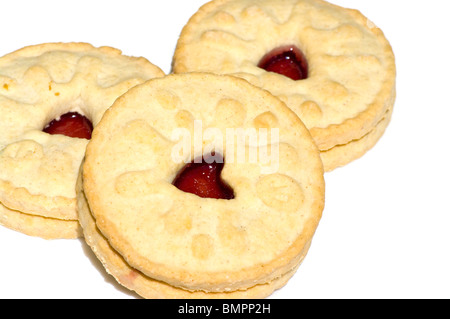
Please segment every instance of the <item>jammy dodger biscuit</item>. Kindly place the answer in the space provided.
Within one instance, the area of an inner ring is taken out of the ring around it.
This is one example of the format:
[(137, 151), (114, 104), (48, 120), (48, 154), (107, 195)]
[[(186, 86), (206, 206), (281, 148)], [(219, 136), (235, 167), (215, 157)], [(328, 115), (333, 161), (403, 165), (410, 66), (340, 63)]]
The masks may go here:
[(131, 89), (114, 103), (95, 130), (88, 146), (77, 193), (81, 221), (87, 241), (109, 272), (123, 285), (149, 298), (179, 296), (203, 297), (224, 296), (234, 297), (265, 296), (284, 285), (300, 264), (309, 248), (324, 207), (324, 173), (319, 151), (310, 134), (297, 115), (275, 96), (237, 77), (204, 73), (173, 74), (148, 81)]
[(390, 122), (396, 93), (395, 86), (396, 71), (393, 51), (382, 31), (358, 11), (337, 6), (321, 0), (213, 0), (202, 7), (194, 14), (184, 28), (179, 38), (173, 61), (173, 69), (175, 73), (199, 71), (233, 75), (241, 77), (279, 97), (300, 117), (310, 131), (320, 150), (326, 172), (345, 165), (360, 157), (376, 144)]
[(75, 185), (82, 159), (93, 128), (97, 125), (106, 109), (112, 105), (115, 99), (132, 87), (149, 79), (165, 75), (160, 69), (145, 59), (125, 56), (119, 50), (108, 47), (97, 48), (87, 43), (48, 43), (26, 47), (0, 58), (0, 224), (29, 235), (42, 237), (47, 239), (64, 238), (77, 238), (82, 234), (76, 210)]

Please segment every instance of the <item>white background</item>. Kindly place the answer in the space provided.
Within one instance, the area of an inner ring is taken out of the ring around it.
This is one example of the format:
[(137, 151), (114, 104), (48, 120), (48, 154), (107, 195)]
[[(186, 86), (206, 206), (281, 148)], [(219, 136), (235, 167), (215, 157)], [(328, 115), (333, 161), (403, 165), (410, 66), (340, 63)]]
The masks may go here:
[[(393, 46), (397, 59), (398, 81), (398, 95), (392, 121), (385, 134), (376, 147), (359, 160), (326, 175), (326, 207), (310, 251), (300, 269), (285, 287), (273, 294), (270, 298), (450, 298), (450, 238), (449, 173), (450, 69), (449, 41), (450, 25), (446, 1), (440, 0), (417, 1), (381, 0), (331, 0), (335, 4), (359, 9), (384, 31)], [(0, 56), (31, 44), (79, 41), (91, 43), (96, 46), (107, 45), (121, 49), (125, 54), (145, 57), (168, 73), (171, 68), (171, 60), (180, 31), (189, 18), (206, 0), (51, 1), (47, 0), (29, 1), (2, 1), (1, 7), (0, 32), (1, 37)], [(5, 228), (0, 228), (0, 298), (137, 298), (133, 293), (121, 288), (107, 275), (82, 240), (64, 240), (48, 241), (23, 235)]]

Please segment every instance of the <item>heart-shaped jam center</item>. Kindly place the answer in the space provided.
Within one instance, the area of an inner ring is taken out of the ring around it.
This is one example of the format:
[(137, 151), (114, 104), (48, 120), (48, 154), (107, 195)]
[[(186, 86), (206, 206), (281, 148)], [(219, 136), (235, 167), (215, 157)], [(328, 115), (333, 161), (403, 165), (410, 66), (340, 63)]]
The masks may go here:
[(93, 126), (90, 120), (84, 116), (76, 112), (70, 112), (60, 116), (60, 118), (52, 120), (49, 124), (47, 124), (43, 130), (45, 132), (52, 135), (59, 134), (64, 135), (70, 137), (78, 138), (91, 139), (92, 132), (93, 130)]
[(195, 160), (192, 162), (187, 164), (179, 173), (173, 182), (173, 185), (184, 192), (191, 193), (203, 198), (225, 199), (229, 200), (234, 198), (234, 193), (231, 187), (224, 182), (220, 176), (224, 166), (224, 162), (221, 156), (213, 154), (215, 161), (211, 163), (203, 157), (202, 158), (201, 162)]
[(283, 75), (292, 79), (293, 80), (302, 80), (308, 78), (308, 64), (306, 59), (304, 55), (301, 50), (297, 47), (293, 45), (279, 47), (271, 51), (264, 56), (257, 66), (269, 72), (274, 72)]

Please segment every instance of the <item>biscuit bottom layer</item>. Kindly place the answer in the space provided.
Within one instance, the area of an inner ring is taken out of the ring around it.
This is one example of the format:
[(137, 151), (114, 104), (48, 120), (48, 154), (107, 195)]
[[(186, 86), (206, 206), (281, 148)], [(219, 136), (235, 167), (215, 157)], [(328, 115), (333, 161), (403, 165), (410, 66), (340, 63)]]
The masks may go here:
[(10, 209), (0, 203), (0, 224), (6, 227), (30, 236), (43, 238), (44, 239), (74, 239), (82, 237), (82, 230), (77, 220), (64, 220), (33, 215), (28, 214)]
[(390, 108), (381, 119), (374, 127), (374, 128), (362, 137), (354, 140), (346, 144), (336, 146), (327, 150), (321, 150), (320, 153), (324, 166), (324, 171), (329, 172), (339, 167), (344, 166), (353, 161), (363, 156), (367, 152), (375, 146), (384, 133), (391, 120), (392, 114), (392, 108)]
[(97, 227), (82, 188), (81, 178), (79, 178), (77, 185), (77, 199), (80, 223), (84, 233), (84, 238), (96, 256), (102, 263), (108, 274), (114, 277), (118, 283), (145, 298), (150, 299), (219, 299), (229, 298), (232, 299), (264, 298), (268, 296), (285, 285), (297, 270), (308, 250), (309, 246), (305, 248), (304, 253), (295, 267), (280, 277), (264, 284), (258, 284), (243, 290), (218, 292), (190, 291), (156, 280), (131, 267), (124, 259), (109, 243)]

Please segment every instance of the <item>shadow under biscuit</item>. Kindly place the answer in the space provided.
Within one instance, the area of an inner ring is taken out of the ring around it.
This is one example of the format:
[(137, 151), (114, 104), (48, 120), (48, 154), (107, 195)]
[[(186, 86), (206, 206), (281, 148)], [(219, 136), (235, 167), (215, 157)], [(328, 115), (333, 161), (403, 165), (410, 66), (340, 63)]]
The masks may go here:
[(84, 240), (80, 239), (81, 246), (84, 254), (97, 271), (103, 276), (105, 282), (113, 286), (116, 290), (133, 298), (140, 299), (144, 299), (133, 291), (128, 289), (121, 285), (115, 280), (113, 276), (108, 273), (100, 261), (93, 252), (92, 250)]

